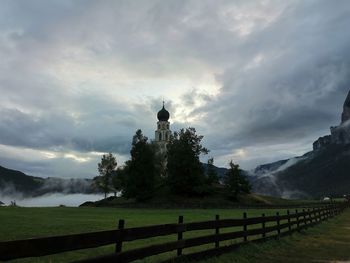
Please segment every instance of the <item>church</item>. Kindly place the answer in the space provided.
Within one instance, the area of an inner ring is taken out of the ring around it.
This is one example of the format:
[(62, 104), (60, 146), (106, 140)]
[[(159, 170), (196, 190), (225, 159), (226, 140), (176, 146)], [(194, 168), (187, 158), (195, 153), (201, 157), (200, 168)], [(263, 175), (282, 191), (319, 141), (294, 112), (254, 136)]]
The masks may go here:
[(170, 113), (165, 109), (164, 104), (164, 100), (163, 102), (163, 106), (161, 110), (157, 113), (158, 122), (157, 123), (157, 129), (155, 132), (155, 141), (161, 148), (165, 148), (167, 143), (170, 139), (171, 134), (169, 118), (170, 118)]

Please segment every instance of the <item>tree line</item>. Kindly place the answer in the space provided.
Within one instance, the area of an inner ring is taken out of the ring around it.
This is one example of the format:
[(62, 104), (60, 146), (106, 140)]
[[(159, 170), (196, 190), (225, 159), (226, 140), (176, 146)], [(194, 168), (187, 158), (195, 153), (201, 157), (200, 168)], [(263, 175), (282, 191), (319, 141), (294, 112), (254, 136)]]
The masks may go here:
[(130, 155), (130, 159), (121, 166), (117, 167), (117, 161), (115, 156), (111, 153), (103, 155), (98, 166), (99, 176), (94, 178), (94, 185), (107, 196), (111, 192), (120, 192), (123, 197), (128, 198), (134, 198), (138, 201), (144, 201), (155, 196), (157, 191), (161, 189), (166, 189), (170, 194), (190, 196), (204, 196), (212, 194), (218, 188), (223, 189), (229, 199), (236, 200), (240, 193), (249, 193), (251, 189), (250, 184), (243, 174), (238, 165), (230, 161), (229, 168), (223, 178), (219, 178), (214, 165), (214, 158), (209, 158), (205, 170), (199, 156), (208, 154), (209, 150), (202, 145), (203, 136), (197, 134), (194, 128), (180, 129), (172, 135), (167, 145), (167, 149), (166, 153), (162, 153), (157, 143), (149, 141), (139, 128), (133, 137)]

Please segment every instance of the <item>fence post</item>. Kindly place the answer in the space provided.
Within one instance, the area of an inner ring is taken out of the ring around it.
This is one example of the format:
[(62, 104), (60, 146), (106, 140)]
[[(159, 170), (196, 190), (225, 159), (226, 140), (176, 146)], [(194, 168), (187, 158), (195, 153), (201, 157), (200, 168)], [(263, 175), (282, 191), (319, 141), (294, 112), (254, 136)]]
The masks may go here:
[[(216, 226), (215, 230), (216, 238), (218, 238), (219, 232), (218, 222), (220, 218), (219, 215), (216, 215), (215, 219), (216, 221)], [(218, 248), (219, 246), (219, 242), (217, 239), (215, 242), (215, 247)]]
[(276, 212), (277, 220), (276, 219), (277, 223), (277, 229), (278, 239), (280, 235), (280, 221), (279, 212)]
[[(115, 251), (116, 253), (120, 253), (122, 250), (122, 239), (121, 241), (116, 243)], [(118, 230), (120, 230), (124, 229), (125, 224), (125, 220), (121, 219), (120, 219), (118, 223)], [(123, 235), (121, 234), (120, 236), (122, 237)]]
[(327, 219), (331, 217), (331, 209), (330, 205), (327, 205)]
[(331, 202), (330, 207), (330, 217), (333, 218), (334, 216), (333, 204)]
[(307, 227), (306, 228), (307, 225), (306, 217), (306, 213), (305, 209), (302, 209), (304, 221), (304, 225), (306, 229)]
[(318, 213), (319, 223), (322, 222), (322, 208), (320, 207), (318, 207)]
[(298, 209), (295, 210), (296, 216), (297, 230), (299, 231), (300, 224), (299, 221)]
[(309, 221), (308, 219), (309, 223), (308, 225), (312, 225), (312, 219), (311, 215), (311, 211), (309, 208), (307, 209), (308, 215)]
[(244, 240), (246, 243), (247, 239), (247, 225), (246, 221), (247, 217), (247, 213), (245, 212), (244, 211), (243, 216), (244, 220), (245, 218), (243, 227), (244, 235)]
[(291, 229), (291, 226), (290, 213), (289, 209), (287, 210), (288, 220), (287, 218), (288, 222), (288, 230), (290, 233)]
[(325, 207), (325, 220), (328, 220), (329, 216), (329, 208), (327, 204)]
[(265, 227), (266, 229), (265, 220), (265, 215), (263, 212), (262, 217), (262, 237), (265, 238), (266, 236), (266, 230)]
[[(183, 238), (183, 232), (179, 232), (178, 235), (178, 241), (182, 240)], [(179, 216), (178, 219), (178, 224), (183, 224), (183, 216)], [(177, 256), (183, 255), (182, 254), (182, 248), (178, 248), (177, 251)]]

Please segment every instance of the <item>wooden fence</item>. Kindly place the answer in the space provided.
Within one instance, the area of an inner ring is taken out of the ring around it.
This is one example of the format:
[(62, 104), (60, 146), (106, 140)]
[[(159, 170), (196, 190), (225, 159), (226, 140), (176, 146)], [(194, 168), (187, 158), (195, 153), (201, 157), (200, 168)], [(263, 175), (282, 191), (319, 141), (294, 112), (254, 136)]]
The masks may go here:
[[(4, 261), (21, 258), (30, 257), (38, 257), (58, 253), (115, 244), (115, 253), (94, 258), (78, 261), (83, 263), (92, 262), (131, 262), (135, 260), (172, 251), (177, 251), (177, 258), (186, 257), (196, 259), (204, 256), (216, 255), (231, 250), (242, 243), (263, 241), (269, 238), (277, 238), (283, 235), (289, 234), (319, 223), (338, 214), (344, 210), (347, 204), (334, 204), (326, 206), (304, 209), (291, 212), (287, 209), (287, 213), (283, 215), (278, 212), (273, 216), (265, 216), (248, 218), (245, 212), (242, 219), (220, 219), (218, 214), (214, 220), (209, 221), (184, 223), (183, 217), (180, 216), (177, 224), (169, 224), (130, 228), (124, 228), (125, 222), (121, 219), (116, 230), (60, 236), (39, 238), (0, 242), (0, 260)], [(145, 246), (140, 248), (123, 251), (123, 244), (126, 242), (154, 237), (172, 235), (177, 234), (177, 241)], [(183, 255), (183, 249), (204, 245), (207, 244), (213, 244), (213, 248), (199, 252)], [(213, 230), (212, 234), (197, 237), (187, 238), (183, 238), (183, 232), (198, 231), (200, 230)], [(234, 245), (220, 245), (223, 241), (234, 240), (237, 239), (242, 241)], [(235, 227), (233, 232), (220, 233), (220, 229)]]

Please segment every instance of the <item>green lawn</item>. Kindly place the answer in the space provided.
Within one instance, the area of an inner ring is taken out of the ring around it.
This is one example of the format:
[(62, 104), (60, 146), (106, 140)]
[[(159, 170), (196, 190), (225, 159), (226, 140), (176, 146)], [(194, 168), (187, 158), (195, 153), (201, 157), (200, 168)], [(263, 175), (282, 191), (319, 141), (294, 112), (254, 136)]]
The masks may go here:
[[(263, 212), (267, 215), (275, 214), (276, 210), (268, 209), (263, 210), (255, 209), (244, 210), (236, 209), (133, 209), (111, 208), (69, 208), (63, 207), (48, 208), (0, 207), (0, 241), (37, 237), (107, 230), (116, 228), (118, 219), (126, 219), (126, 227), (130, 227), (170, 223), (176, 223), (179, 215), (184, 215), (184, 222), (207, 220), (213, 220), (218, 213), (221, 218), (241, 218), (244, 211), (247, 211), (249, 217), (260, 216)], [(114, 246), (106, 246), (95, 249), (91, 249), (59, 254), (40, 258), (41, 259), (27, 259), (15, 261), (17, 262), (65, 262), (113, 252)], [(175, 235), (131, 242), (124, 247), (127, 249), (148, 245), (152, 243), (177, 240)], [(145, 262), (154, 262), (167, 257), (174, 255), (174, 252), (145, 260)], [(185, 233), (183, 238), (212, 233), (214, 231), (200, 231), (200, 233)], [(190, 251), (198, 250), (200, 248), (194, 248)], [(201, 248), (212, 247), (208, 245)]]
[[(64, 207), (45, 208), (0, 207), (0, 241), (37, 237), (69, 234), (115, 229), (118, 219), (126, 219), (126, 227), (130, 227), (170, 223), (176, 223), (179, 215), (183, 215), (185, 222), (209, 220), (214, 219), (217, 213), (222, 218), (241, 218), (244, 211), (248, 212), (248, 217), (261, 216), (261, 214), (272, 215), (279, 211), (284, 215), (287, 210), (277, 209), (250, 209), (246, 210), (234, 209), (133, 209), (111, 208), (70, 208)], [(218, 258), (202, 261), (206, 263), (228, 262), (324, 262), (321, 260), (350, 260), (348, 245), (350, 241), (350, 209), (343, 214), (325, 223), (309, 229), (305, 233), (295, 234), (290, 237), (284, 237), (279, 241), (271, 241), (261, 244), (244, 246), (232, 253), (226, 254)], [(111, 253), (114, 249), (114, 245), (97, 248), (65, 253), (38, 258), (31, 258), (14, 261), (15, 262), (66, 262)], [(142, 246), (176, 240), (176, 235), (169, 236), (131, 242), (123, 245), (123, 249), (130, 249)], [(174, 256), (176, 252), (171, 252), (143, 260), (138, 262), (156, 262)], [(184, 238), (213, 233), (213, 230), (185, 233)], [(183, 250), (184, 254), (213, 247), (213, 244)], [(242, 240), (220, 242), (221, 245), (234, 243)], [(228, 228), (220, 232), (239, 230), (236, 228)], [(261, 227), (257, 225), (251, 227)]]

